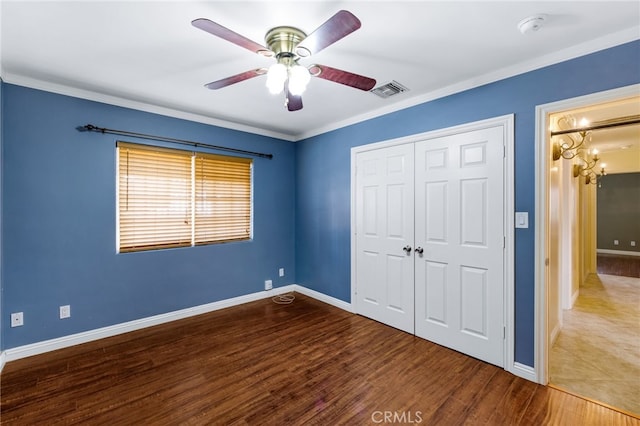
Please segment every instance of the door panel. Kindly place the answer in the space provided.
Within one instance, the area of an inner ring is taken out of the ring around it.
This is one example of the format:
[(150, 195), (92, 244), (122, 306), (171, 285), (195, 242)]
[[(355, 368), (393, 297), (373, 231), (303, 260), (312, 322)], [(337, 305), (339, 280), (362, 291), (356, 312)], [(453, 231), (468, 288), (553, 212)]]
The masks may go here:
[[(417, 305), (423, 303), (425, 307), (425, 320), (446, 328), (449, 325), (447, 305), (447, 264), (427, 261), (417, 263), (416, 268), (425, 268), (424, 275), (426, 280), (432, 284), (425, 288), (424, 300), (417, 300)], [(416, 274), (421, 276), (421, 273)]]
[(470, 334), (483, 338), (487, 338), (487, 320), (488, 312), (486, 312), (488, 291), (487, 286), (487, 269), (469, 267), (463, 266), (461, 270), (460, 289), (461, 287), (461, 330), (466, 333)]
[(356, 160), (356, 307), (358, 313), (410, 333), (414, 333), (414, 276), (412, 252), (407, 253), (402, 249), (407, 246), (413, 247), (414, 231), (413, 233), (414, 197), (413, 178), (414, 172), (413, 145), (402, 145), (358, 154)]
[(423, 255), (416, 255), (415, 289), (416, 295), (416, 320), (415, 331), (418, 336), (500, 366), (504, 365), (503, 332), (504, 301), (503, 296), (504, 187), (503, 178), (503, 133), (502, 126), (417, 142), (415, 146), (416, 155), (415, 178), (416, 191), (415, 232), (415, 245), (424, 249)]

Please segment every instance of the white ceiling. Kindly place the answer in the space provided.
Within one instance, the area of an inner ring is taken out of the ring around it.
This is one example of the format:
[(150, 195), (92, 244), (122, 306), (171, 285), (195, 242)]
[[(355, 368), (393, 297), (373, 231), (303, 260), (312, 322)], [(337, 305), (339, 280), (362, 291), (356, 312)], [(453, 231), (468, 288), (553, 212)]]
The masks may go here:
[[(215, 1), (203, 2), (181, 1), (0, 1), (1, 27), (0, 71), (4, 81), (287, 139), (297, 140), (415, 104), (597, 50), (640, 38), (640, 1), (561, 1), (443, 2), (423, 1)], [(314, 78), (303, 96), (304, 107), (301, 111), (287, 112), (281, 96), (269, 95), (262, 76), (215, 91), (206, 89), (203, 84), (248, 70), (270, 65), (274, 60), (260, 56), (191, 26), (192, 19), (206, 17), (264, 45), (264, 34), (272, 27), (289, 24), (309, 33), (342, 8), (350, 11), (361, 20), (362, 28), (301, 63), (318, 63), (375, 78), (379, 85), (396, 80), (411, 90), (385, 100), (370, 93)], [(543, 29), (523, 36), (517, 29), (519, 20), (540, 12), (549, 16)], [(110, 127), (108, 122), (95, 122), (98, 126)]]

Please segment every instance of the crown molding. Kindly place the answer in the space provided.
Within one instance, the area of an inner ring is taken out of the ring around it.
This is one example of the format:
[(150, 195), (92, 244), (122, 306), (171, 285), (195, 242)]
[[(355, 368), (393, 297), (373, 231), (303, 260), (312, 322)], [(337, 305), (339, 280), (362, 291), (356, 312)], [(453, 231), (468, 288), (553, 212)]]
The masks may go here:
[(640, 39), (640, 26), (636, 26), (595, 39), (539, 57), (507, 67), (421, 95), (409, 98), (403, 101), (384, 107), (325, 126), (311, 130), (297, 136), (296, 140), (302, 140), (325, 133), (395, 112), (441, 98), (511, 77), (522, 74), (589, 54)]
[(640, 25), (617, 32), (539, 57), (479, 76), (421, 95), (405, 99), (400, 102), (323, 126), (298, 134), (287, 134), (185, 111), (98, 92), (55, 83), (6, 72), (2, 67), (2, 56), (0, 51), (0, 77), (4, 82), (55, 93), (157, 114), (274, 138), (294, 142), (299, 141), (418, 105), (487, 84), (596, 52), (640, 39)]
[(291, 135), (233, 122), (186, 111), (134, 100), (90, 90), (82, 89), (62, 84), (54, 83), (17, 74), (4, 72), (4, 82), (29, 88), (41, 90), (58, 94), (127, 108), (185, 120), (206, 124), (223, 128), (275, 138), (287, 141), (295, 141), (295, 137)]

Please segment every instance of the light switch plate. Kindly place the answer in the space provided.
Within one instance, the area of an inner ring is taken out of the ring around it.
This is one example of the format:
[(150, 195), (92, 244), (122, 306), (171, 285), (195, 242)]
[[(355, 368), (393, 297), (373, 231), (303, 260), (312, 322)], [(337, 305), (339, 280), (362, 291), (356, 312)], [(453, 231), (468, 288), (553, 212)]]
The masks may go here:
[(69, 318), (71, 315), (70, 309), (70, 305), (59, 306), (59, 318), (62, 319)]
[(515, 228), (527, 228), (529, 227), (528, 220), (528, 212), (516, 212), (515, 215)]

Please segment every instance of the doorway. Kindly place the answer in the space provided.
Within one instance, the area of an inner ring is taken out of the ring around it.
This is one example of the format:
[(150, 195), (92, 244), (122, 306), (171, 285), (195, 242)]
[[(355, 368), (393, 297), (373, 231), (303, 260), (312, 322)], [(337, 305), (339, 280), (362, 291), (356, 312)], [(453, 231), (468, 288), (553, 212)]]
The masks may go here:
[[(539, 142), (536, 195), (537, 203), (536, 225), (538, 230), (536, 257), (536, 369), (538, 381), (636, 415), (640, 414), (639, 388), (636, 380), (640, 373), (640, 345), (640, 333), (637, 329), (638, 309), (640, 302), (640, 282), (621, 282), (606, 275), (598, 275), (596, 253), (602, 244), (597, 237), (597, 207), (598, 187), (606, 184), (607, 177), (627, 172), (629, 160), (640, 159), (640, 141), (628, 146), (619, 135), (591, 132), (569, 133), (570, 140), (550, 136), (565, 127), (570, 129), (595, 127), (596, 123), (613, 122), (617, 119), (640, 114), (639, 85), (623, 88), (537, 107), (537, 138)], [(558, 155), (558, 146), (571, 151), (567, 155)], [(583, 117), (590, 118), (590, 123), (580, 123)]]

